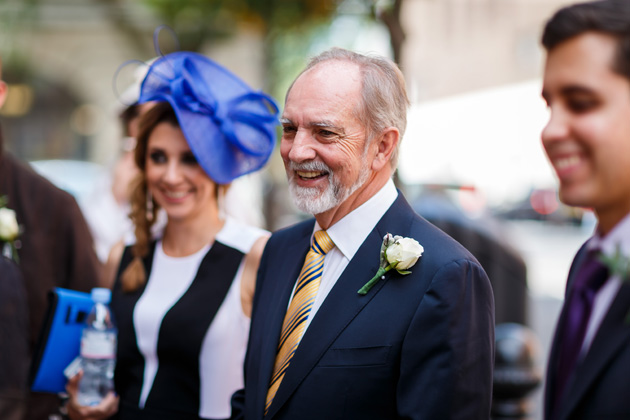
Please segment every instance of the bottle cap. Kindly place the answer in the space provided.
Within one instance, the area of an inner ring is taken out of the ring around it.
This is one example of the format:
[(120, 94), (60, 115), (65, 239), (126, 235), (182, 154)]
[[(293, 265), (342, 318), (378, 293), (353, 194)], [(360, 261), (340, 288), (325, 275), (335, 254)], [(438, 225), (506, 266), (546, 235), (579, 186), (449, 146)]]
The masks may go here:
[(110, 302), (111, 298), (111, 290), (107, 288), (93, 288), (91, 291), (91, 299), (96, 303), (100, 303), (107, 304)]

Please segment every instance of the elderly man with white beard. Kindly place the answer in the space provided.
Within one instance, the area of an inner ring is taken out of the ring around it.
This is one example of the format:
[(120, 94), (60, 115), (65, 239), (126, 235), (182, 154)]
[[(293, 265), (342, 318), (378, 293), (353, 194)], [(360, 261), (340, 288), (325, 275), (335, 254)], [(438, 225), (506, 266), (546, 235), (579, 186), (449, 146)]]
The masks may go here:
[(402, 72), (389, 60), (336, 48), (315, 57), (289, 88), (282, 117), (283, 133), (280, 150), (289, 181), (290, 192), (297, 207), (315, 217), (271, 235), (259, 268), (245, 371), (245, 386), (232, 398), (233, 419), (487, 419), (490, 412), (494, 342), (494, 303), (490, 282), (480, 264), (463, 247), (415, 213), (390, 179), (396, 167), (399, 146), (405, 130), (408, 102)]

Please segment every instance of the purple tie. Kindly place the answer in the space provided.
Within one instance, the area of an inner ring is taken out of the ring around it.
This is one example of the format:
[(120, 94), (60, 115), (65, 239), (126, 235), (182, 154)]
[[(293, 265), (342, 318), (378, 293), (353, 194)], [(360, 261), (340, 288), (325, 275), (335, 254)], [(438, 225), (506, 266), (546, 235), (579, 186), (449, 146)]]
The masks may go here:
[(557, 408), (564, 392), (568, 381), (572, 374), (577, 363), (582, 346), (596, 293), (606, 281), (609, 275), (608, 270), (598, 259), (599, 251), (589, 251), (577, 274), (573, 285), (566, 302), (567, 310), (566, 316), (561, 329), (560, 351), (557, 355), (557, 381), (555, 389), (555, 407)]

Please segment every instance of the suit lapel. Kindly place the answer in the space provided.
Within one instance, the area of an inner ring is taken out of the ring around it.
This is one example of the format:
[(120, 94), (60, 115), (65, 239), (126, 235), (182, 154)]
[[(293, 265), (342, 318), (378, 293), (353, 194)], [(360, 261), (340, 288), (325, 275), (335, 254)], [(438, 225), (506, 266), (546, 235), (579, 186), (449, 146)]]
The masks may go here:
[(395, 273), (390, 271), (385, 280), (379, 281), (364, 297), (356, 292), (372, 277), (379, 267), (379, 254), (386, 227), (395, 230), (391, 233), (404, 232), (396, 227), (408, 224), (412, 214), (404, 210), (409, 208), (400, 194), (399, 197), (368, 236), (331, 290), (313, 319), (299, 345), (271, 406), (267, 418), (272, 418), (289, 398), (304, 379), (311, 371), (339, 335), (376, 295)]
[(556, 374), (558, 367), (557, 361), (560, 356), (558, 353), (560, 350), (559, 340), (564, 333), (563, 326), (567, 324), (565, 319), (568, 315), (568, 307), (566, 303), (568, 295), (576, 275), (577, 269), (582, 262), (586, 255), (585, 244), (583, 244), (572, 262), (567, 279), (567, 285), (565, 293), (565, 303), (562, 307), (562, 309), (556, 325), (556, 329), (552, 343), (547, 370), (547, 382), (545, 388), (545, 410), (547, 418), (551, 416), (551, 409), (552, 399), (556, 398), (551, 391), (555, 389)]
[(588, 352), (583, 362), (577, 369), (574, 380), (568, 390), (567, 399), (562, 408), (562, 414), (559, 419), (567, 418), (587, 392), (595, 383), (598, 376), (622, 349), (630, 345), (630, 325), (624, 322), (630, 308), (630, 284), (623, 283), (609, 310), (601, 324)]
[(552, 343), (547, 369), (547, 380), (545, 386), (545, 411), (546, 415), (545, 418), (551, 418), (552, 403), (555, 398), (555, 393), (558, 364), (557, 364), (559, 348), (559, 337), (561, 337), (563, 330), (562, 325), (564, 325), (568, 309), (564, 304), (558, 320)]

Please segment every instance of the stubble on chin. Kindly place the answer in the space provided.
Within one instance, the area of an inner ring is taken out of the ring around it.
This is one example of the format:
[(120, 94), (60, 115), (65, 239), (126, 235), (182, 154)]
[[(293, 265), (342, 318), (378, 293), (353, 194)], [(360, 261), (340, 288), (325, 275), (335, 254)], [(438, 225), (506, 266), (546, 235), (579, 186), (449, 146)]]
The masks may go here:
[(361, 172), (356, 182), (348, 188), (345, 188), (336, 181), (332, 172), (329, 173), (327, 187), (322, 191), (316, 188), (310, 188), (300, 187), (295, 181), (293, 172), (289, 176), (289, 191), (295, 206), (302, 212), (315, 215), (323, 213), (336, 207), (342, 203), (359, 188), (363, 186), (369, 177), (369, 171), (365, 167)]

